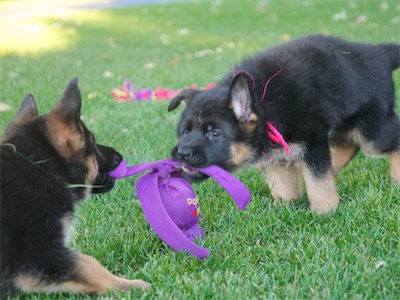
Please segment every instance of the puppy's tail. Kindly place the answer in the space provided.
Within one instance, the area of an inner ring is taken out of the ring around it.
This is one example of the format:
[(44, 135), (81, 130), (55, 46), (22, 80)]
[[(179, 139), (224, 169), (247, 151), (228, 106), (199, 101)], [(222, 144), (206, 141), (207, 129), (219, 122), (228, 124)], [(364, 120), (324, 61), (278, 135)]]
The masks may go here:
[(400, 45), (398, 44), (383, 44), (379, 45), (381, 46), (388, 56), (390, 61), (392, 71), (400, 67)]

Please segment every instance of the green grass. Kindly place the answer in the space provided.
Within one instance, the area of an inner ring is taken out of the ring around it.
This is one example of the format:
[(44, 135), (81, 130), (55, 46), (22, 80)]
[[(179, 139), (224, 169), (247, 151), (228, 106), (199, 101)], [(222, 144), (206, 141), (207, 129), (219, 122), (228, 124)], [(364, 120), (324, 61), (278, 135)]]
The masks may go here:
[[(167, 158), (175, 141), (175, 127), (180, 112), (166, 113), (168, 102), (136, 103), (115, 103), (109, 94), (111, 89), (122, 84), (127, 77), (138, 87), (182, 88), (195, 83), (200, 87), (219, 79), (235, 62), (255, 51), (310, 33), (325, 33), (365, 42), (399, 42), (400, 9), (397, 0), (386, 1), (387, 7), (379, 1), (312, 0), (304, 1), (227, 1), (197, 1), (190, 3), (96, 11), (71, 12), (65, 15), (27, 16), (19, 19), (4, 15), (0, 21), (0, 103), (9, 105), (11, 110), (0, 112), (0, 126), (3, 130), (15, 113), (24, 95), (34, 93), (41, 113), (47, 112), (59, 97), (68, 80), (78, 75), (84, 101), (82, 116), (99, 141), (114, 146), (133, 164)], [(400, 189), (388, 180), (388, 162), (383, 159), (373, 159), (358, 155), (336, 180), (342, 203), (336, 213), (320, 216), (310, 213), (305, 195), (299, 204), (275, 207), (265, 182), (257, 170), (249, 169), (236, 173), (237, 177), (253, 191), (253, 200), (245, 211), (239, 211), (224, 191), (212, 180), (194, 186), (201, 202), (203, 228), (207, 231), (206, 239), (200, 243), (211, 250), (211, 257), (202, 261), (188, 255), (171, 251), (153, 232), (144, 218), (134, 190), (134, 178), (119, 181), (115, 189), (108, 194), (94, 197), (78, 207), (76, 232), (71, 243), (73, 248), (95, 257), (112, 272), (131, 278), (141, 278), (153, 284), (150, 294), (139, 292), (110, 294), (109, 298), (178, 299), (398, 299), (400, 292), (400, 220)], [(24, 295), (18, 299), (89, 299), (95, 296), (51, 295)], [(343, 11), (347, 13), (344, 20), (332, 21), (332, 16)], [(212, 54), (198, 57), (195, 53), (210, 48)], [(396, 87), (400, 92), (400, 73), (395, 73)], [(358, 16), (367, 16), (367, 22), (354, 22)], [(114, 73), (112, 78), (103, 77), (105, 70)], [(145, 68), (146, 63), (154, 63), (154, 68)]]

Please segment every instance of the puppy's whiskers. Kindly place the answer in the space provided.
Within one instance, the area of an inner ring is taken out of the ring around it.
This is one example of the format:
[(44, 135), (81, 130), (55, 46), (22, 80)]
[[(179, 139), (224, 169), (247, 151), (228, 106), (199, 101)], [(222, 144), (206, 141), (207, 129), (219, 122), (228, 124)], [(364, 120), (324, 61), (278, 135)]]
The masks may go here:
[(66, 187), (68, 188), (72, 188), (70, 189), (75, 188), (102, 188), (106, 187), (103, 185), (96, 185), (80, 184), (67, 184)]

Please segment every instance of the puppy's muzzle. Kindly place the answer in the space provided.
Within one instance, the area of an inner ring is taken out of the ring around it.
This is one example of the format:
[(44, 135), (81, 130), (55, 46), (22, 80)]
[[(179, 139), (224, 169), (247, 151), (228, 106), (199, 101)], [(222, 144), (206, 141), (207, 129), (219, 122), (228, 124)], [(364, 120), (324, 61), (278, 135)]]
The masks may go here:
[(176, 154), (180, 160), (184, 162), (189, 161), (192, 159), (193, 155), (193, 150), (189, 147), (179, 147), (177, 150)]
[(182, 169), (183, 173), (182, 174), (184, 178), (192, 182), (199, 182), (208, 178), (208, 176), (192, 168), (193, 167), (205, 167), (207, 163), (206, 157), (200, 153), (202, 152), (196, 151), (192, 147), (186, 146), (182, 146), (176, 145), (172, 151), (172, 158), (175, 160), (183, 163)]
[(99, 172), (93, 184), (92, 193), (105, 193), (109, 191), (113, 188), (115, 183), (115, 179), (111, 178), (108, 173), (113, 170), (119, 165), (123, 158), (121, 154), (119, 153), (113, 148), (100, 145), (98, 145), (99, 152), (97, 156), (99, 165)]

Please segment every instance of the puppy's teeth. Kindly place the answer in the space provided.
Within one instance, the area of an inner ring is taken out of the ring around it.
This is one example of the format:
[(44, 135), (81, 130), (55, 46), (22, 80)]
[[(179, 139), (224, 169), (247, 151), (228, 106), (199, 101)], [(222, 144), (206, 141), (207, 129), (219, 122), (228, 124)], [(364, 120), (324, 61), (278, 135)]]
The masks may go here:
[(183, 171), (187, 173), (195, 173), (196, 171), (195, 170), (191, 168), (186, 166), (182, 166)]

